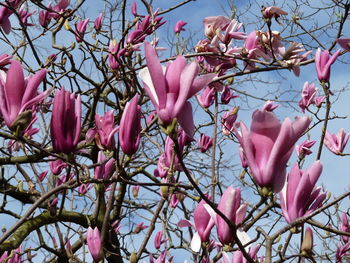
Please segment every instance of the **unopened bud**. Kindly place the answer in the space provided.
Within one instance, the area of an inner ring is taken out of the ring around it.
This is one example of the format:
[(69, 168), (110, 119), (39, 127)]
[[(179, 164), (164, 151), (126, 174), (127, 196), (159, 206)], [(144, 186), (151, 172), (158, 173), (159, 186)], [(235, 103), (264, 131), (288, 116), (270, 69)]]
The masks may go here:
[(136, 185), (132, 187), (132, 194), (134, 198), (138, 198), (138, 194), (140, 186)]
[(64, 27), (67, 31), (71, 30), (71, 28), (69, 24), (69, 21), (66, 19), (64, 23)]
[(227, 83), (228, 85), (232, 85), (234, 81), (234, 79), (235, 78), (231, 77), (227, 79)]
[(160, 190), (162, 197), (166, 199), (168, 196), (169, 191), (169, 187), (165, 185), (162, 185), (160, 188)]
[(137, 254), (134, 252), (133, 251), (130, 255), (129, 262), (132, 263), (136, 263), (137, 261)]
[(311, 257), (313, 254), (312, 250), (313, 248), (313, 233), (310, 227), (308, 227), (305, 232), (305, 234), (301, 247), (302, 254), (306, 257)]

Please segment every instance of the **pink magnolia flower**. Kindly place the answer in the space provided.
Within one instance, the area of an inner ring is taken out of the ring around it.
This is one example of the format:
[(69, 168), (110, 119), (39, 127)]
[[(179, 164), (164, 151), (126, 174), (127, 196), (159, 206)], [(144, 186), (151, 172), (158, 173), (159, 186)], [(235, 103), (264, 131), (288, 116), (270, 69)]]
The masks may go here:
[[(33, 126), (37, 119), (36, 112), (34, 111), (32, 115), (32, 118), (29, 124), (25, 129), (24, 131), (20, 131), (20, 134), (24, 137), (28, 139), (31, 139), (34, 134), (38, 133), (40, 129), (38, 128), (33, 128)], [(24, 144), (19, 141), (13, 140), (10, 140), (9, 143), (9, 148), (8, 148), (11, 153), (12, 149), (14, 151), (18, 151), (21, 146), (22, 145)]]
[(213, 38), (216, 34), (218, 30), (220, 31), (226, 29), (230, 23), (231, 21), (232, 20), (228, 18), (223, 16), (212, 16), (204, 18), (203, 22), (204, 24), (204, 28), (205, 34), (209, 39)]
[(115, 164), (114, 166), (115, 160), (114, 158), (111, 158), (107, 161), (106, 162), (107, 159), (103, 151), (99, 151), (98, 155), (98, 159), (97, 162), (99, 163), (103, 163), (100, 165), (95, 167), (94, 174), (94, 178), (97, 179), (101, 179), (108, 180), (111, 176), (115, 169)]
[(344, 38), (342, 39), (337, 39), (337, 43), (344, 49), (347, 51), (350, 51), (350, 38)]
[(46, 177), (48, 173), (48, 171), (45, 171), (43, 172), (38, 175), (38, 179), (41, 181), (43, 181)]
[(159, 256), (156, 260), (155, 262), (153, 256), (150, 252), (149, 256), (151, 258), (149, 259), (149, 263), (166, 263), (170, 262), (166, 260), (167, 250), (165, 250), (161, 252)]
[(315, 106), (319, 108), (321, 107), (324, 100), (325, 100), (325, 96), (319, 96), (315, 97)]
[(241, 162), (242, 168), (246, 169), (247, 167), (248, 169), (248, 164), (246, 160), (246, 158), (244, 154), (244, 152), (242, 148), (243, 147), (239, 147), (239, 154)]
[(279, 16), (284, 15), (288, 15), (288, 13), (280, 8), (275, 6), (272, 6), (268, 7), (264, 7), (262, 11), (262, 13), (264, 17), (269, 19), (273, 18), (277, 19)]
[[(344, 232), (350, 233), (350, 226), (347, 214), (346, 213), (342, 213), (342, 223), (340, 227), (340, 230)], [(346, 243), (349, 241), (349, 236), (342, 235), (342, 238), (345, 244)]]
[(350, 135), (350, 133), (345, 133), (344, 129), (343, 128), (339, 130), (338, 134), (332, 134), (327, 131), (326, 130), (324, 141), (324, 143), (328, 149), (332, 152), (337, 155), (341, 155), (342, 154), (347, 143), (349, 139)]
[(12, 59), (12, 55), (5, 54), (1, 54), (0, 57), (0, 68), (4, 68), (6, 66), (11, 63)]
[(56, 186), (62, 185), (63, 184), (73, 179), (74, 178), (74, 174), (72, 173), (70, 173), (67, 177), (67, 174), (64, 174), (56, 178)]
[(345, 244), (346, 245), (342, 245), (340, 241), (337, 246), (336, 257), (336, 263), (340, 263), (344, 262), (341, 260), (350, 256), (350, 242)]
[(8, 7), (15, 9), (20, 5), (22, 1), (18, 0), (9, 0), (11, 1), (6, 1), (0, 8), (0, 25), (5, 33), (8, 34), (10, 33), (11, 29), (11, 23), (9, 19), (9, 18), (13, 13), (13, 11), (9, 8)]
[(215, 88), (214, 88), (207, 86), (202, 92), (200, 95), (197, 95), (198, 102), (199, 102), (201, 106), (205, 108), (209, 108), (214, 102), (215, 96)]
[(178, 204), (180, 201), (179, 197), (178, 199), (178, 195), (175, 191), (171, 196), (170, 201), (170, 207), (172, 208), (176, 208)]
[[(49, 10), (43, 10), (39, 12), (39, 22), (42, 27), (46, 28), (49, 24), (52, 18), (56, 19), (56, 20), (60, 18), (61, 16), (60, 14), (64, 12), (66, 10), (70, 3), (70, 0), (60, 0), (56, 5), (52, 7), (50, 3), (47, 8)], [(51, 9), (52, 9), (52, 11), (48, 11)]]
[(18, 61), (12, 61), (7, 74), (2, 71), (0, 78), (0, 111), (7, 126), (11, 129), (16, 129), (16, 125), (23, 126), (22, 131), (26, 128), (32, 119), (32, 115), (31, 111), (28, 111), (31, 107), (47, 97), (51, 91), (51, 89), (39, 94), (37, 93), (38, 87), (45, 77), (47, 71), (43, 69), (37, 72), (34, 76), (30, 76), (25, 80), (22, 67)]
[(64, 162), (60, 159), (56, 159), (58, 160), (50, 161), (49, 164), (51, 172), (55, 175), (59, 175), (62, 171), (62, 170), (68, 166), (67, 163)]
[(95, 262), (99, 262), (102, 256), (102, 243), (99, 230), (96, 226), (93, 230), (90, 226), (87, 231), (86, 237), (87, 243), (90, 253), (92, 257)]
[[(158, 161), (157, 168), (154, 172), (154, 175), (158, 177), (165, 178), (171, 166), (173, 170), (182, 171), (182, 167), (181, 166), (177, 155), (174, 151), (174, 142), (168, 135), (165, 141), (165, 142), (164, 152), (160, 155), (160, 157)], [(177, 135), (178, 137), (179, 148), (180, 154), (182, 154), (184, 147), (193, 141), (183, 130), (179, 130)]]
[(192, 113), (192, 106), (187, 100), (207, 85), (214, 78), (215, 74), (209, 74), (199, 77), (198, 76), (199, 69), (196, 63), (194, 62), (187, 64), (185, 58), (179, 55), (174, 62), (168, 64), (164, 72), (154, 49), (148, 42), (145, 42), (145, 52), (147, 67), (140, 71), (139, 75), (145, 85), (144, 86), (146, 93), (147, 93), (156, 109), (159, 118), (164, 124), (168, 125), (176, 118), (181, 126), (189, 136), (192, 136), (194, 129), (194, 125)]
[(196, 231), (191, 241), (191, 249), (195, 252), (199, 252), (202, 242), (209, 242), (210, 233), (215, 224), (215, 223), (211, 216), (208, 212), (204, 205), (207, 204), (205, 200), (201, 200), (194, 210), (194, 226), (191, 221), (185, 220), (181, 220), (178, 222), (178, 226), (183, 227), (193, 227)]
[(158, 231), (160, 232), (157, 232), (154, 238), (154, 245), (156, 249), (160, 249), (161, 244), (162, 244), (166, 241), (163, 237), (164, 232), (162, 231)]
[(237, 98), (240, 96), (234, 95), (234, 92), (231, 93), (230, 88), (227, 86), (225, 86), (221, 96), (221, 103), (224, 104), (229, 104), (231, 99), (236, 98)]
[(118, 61), (119, 61), (119, 43), (114, 39), (115, 40), (111, 40), (109, 45), (109, 49), (110, 55), (109, 53), (108, 58), (109, 66), (114, 70), (118, 69), (120, 65)]
[(33, 11), (29, 13), (26, 11), (24, 6), (23, 4), (19, 10), (18, 14), (24, 26), (34, 26), (34, 24), (28, 22), (28, 18), (34, 14), (36, 12), (34, 11)]
[(315, 161), (310, 168), (305, 171), (301, 171), (297, 163), (293, 167), (288, 175), (283, 189), (280, 193), (281, 207), (283, 214), (287, 222), (290, 223), (294, 221), (298, 218), (309, 215), (311, 213), (319, 207), (320, 207), (323, 201), (326, 197), (326, 193), (322, 191), (320, 187), (315, 187), (317, 181), (321, 174), (322, 170), (322, 165), (319, 161)]
[(269, 100), (264, 104), (264, 105), (262, 109), (264, 111), (272, 112), (273, 111), (281, 105), (279, 104), (274, 104), (274, 102)]
[(253, 113), (250, 133), (242, 121), (240, 125), (241, 129), (241, 134), (236, 131), (236, 135), (242, 148), (254, 180), (260, 187), (266, 187), (278, 193), (282, 188), (285, 181), (287, 163), (294, 149), (294, 145), (307, 129), (311, 121), (309, 117), (304, 117), (296, 118), (293, 122), (288, 118), (281, 124), (273, 112), (261, 110), (257, 110)]
[(142, 223), (137, 224), (133, 232), (134, 233), (136, 234), (141, 232), (143, 230), (149, 227), (145, 225), (144, 226), (144, 222), (140, 222)]
[[(232, 261), (230, 261), (228, 254), (225, 252), (221, 253), (223, 254), (223, 259), (221, 263), (248, 263), (247, 259), (244, 257), (243, 253), (239, 250), (234, 252), (232, 257)], [(259, 245), (256, 245), (249, 249), (248, 255), (257, 262), (263, 262), (258, 260), (257, 254), (260, 247)]]
[(141, 121), (141, 108), (138, 104), (139, 97), (136, 94), (131, 101), (127, 103), (124, 109), (122, 117), (120, 122), (119, 133), (119, 143), (123, 152), (128, 155), (131, 155), (137, 152), (140, 143)]
[[(236, 225), (240, 224), (243, 220), (245, 216), (248, 207), (245, 203), (241, 205), (241, 193), (239, 188), (234, 188), (231, 186), (226, 189), (221, 198), (218, 205), (218, 210), (220, 210), (232, 223)], [(216, 215), (216, 222), (215, 222), (217, 229), (218, 238), (222, 244), (228, 244), (234, 242), (232, 232), (228, 224), (224, 220), (220, 215)]]
[(201, 134), (199, 139), (198, 140), (198, 147), (199, 147), (201, 152), (204, 153), (210, 148), (211, 148), (213, 144), (213, 139), (211, 137), (204, 135), (206, 134)]
[(56, 12), (51, 15), (56, 19), (58, 19), (60, 16), (56, 13), (61, 13), (65, 11), (65, 9), (69, 6), (70, 2), (70, 0), (60, 0), (52, 9)]
[(309, 149), (317, 142), (313, 140), (305, 140), (305, 141), (295, 147), (297, 155), (298, 155), (299, 159), (303, 159), (306, 155), (309, 155), (313, 152)]
[(215, 45), (216, 40), (220, 40), (223, 45), (228, 46), (231, 42), (232, 39), (235, 39), (242, 40), (246, 38), (246, 34), (243, 32), (238, 32), (238, 31), (242, 26), (243, 24), (238, 22), (238, 21), (234, 19), (230, 21), (230, 22), (222, 33), (220, 31), (222, 30), (218, 30), (211, 43)]
[(97, 32), (99, 32), (100, 31), (102, 27), (103, 13), (100, 13), (99, 15), (94, 22), (94, 27)]
[(83, 40), (85, 33), (88, 22), (89, 24), (89, 19), (84, 19), (86, 20), (83, 20), (79, 22), (75, 25), (76, 29), (75, 34), (76, 32), (76, 41), (79, 43), (81, 43)]
[(187, 23), (187, 22), (180, 20), (175, 24), (174, 31), (177, 35), (178, 34), (182, 31), (186, 31), (185, 30), (183, 27), (188, 24)]
[(140, 185), (134, 185), (132, 188), (132, 194), (134, 198), (138, 198), (139, 188), (140, 190)]
[(331, 66), (336, 60), (337, 58), (340, 54), (341, 50), (337, 50), (330, 58), (329, 54), (329, 50), (324, 50), (322, 53), (320, 48), (318, 48), (316, 52), (315, 58), (315, 62), (317, 74), (318, 78), (320, 82), (328, 82), (330, 78)]
[(80, 196), (85, 195), (89, 189), (89, 184), (81, 184), (78, 188), (78, 192)]
[(221, 123), (222, 121), (222, 131), (224, 135), (228, 136), (232, 134), (236, 128), (236, 123), (235, 123), (237, 119), (237, 115), (239, 108), (237, 107), (235, 107), (230, 110), (226, 112), (225, 113), (222, 118)]
[(1, 255), (0, 260), (0, 262), (15, 263), (21, 263), (26, 261), (22, 260), (21, 254), (25, 253), (21, 250), (21, 247), (18, 247), (18, 248), (14, 250), (9, 254), (10, 253), (6, 251)]
[(306, 108), (315, 103), (316, 91), (316, 87), (315, 89), (314, 83), (311, 83), (305, 82), (303, 88), (301, 95), (302, 98), (301, 99), (298, 104), (304, 114)]
[(71, 94), (69, 91), (65, 91), (62, 87), (56, 94), (54, 98), (52, 114), (51, 123), (51, 136), (53, 148), (57, 152), (69, 153), (74, 151), (78, 143), (80, 138), (81, 126), (81, 105), (80, 94), (76, 99), (74, 93)]
[(131, 11), (132, 13), (135, 17), (138, 16), (137, 11), (137, 6), (136, 2), (133, 2), (132, 6), (131, 7)]
[[(39, 23), (42, 27), (46, 28), (49, 24), (52, 18), (52, 16), (49, 11), (45, 10), (41, 10), (39, 13)], [(48, 8), (52, 7), (49, 4)]]
[(99, 149), (103, 150), (107, 149), (111, 150), (114, 149), (115, 145), (115, 140), (114, 136), (117, 131), (118, 131), (119, 127), (115, 127), (114, 122), (114, 111), (112, 110), (108, 112), (103, 116), (101, 116), (97, 114), (95, 116), (95, 128), (89, 130), (86, 135), (87, 141), (90, 141), (95, 138), (96, 144), (97, 145)]

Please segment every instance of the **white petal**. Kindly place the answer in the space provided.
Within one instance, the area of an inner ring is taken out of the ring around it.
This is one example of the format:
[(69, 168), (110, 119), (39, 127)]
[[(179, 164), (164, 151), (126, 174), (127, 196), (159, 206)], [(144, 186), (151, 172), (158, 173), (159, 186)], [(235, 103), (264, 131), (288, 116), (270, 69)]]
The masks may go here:
[[(251, 242), (251, 239), (247, 233), (240, 228), (240, 229), (237, 230), (237, 236), (238, 238), (241, 242), (243, 246), (244, 246), (250, 242)], [(250, 245), (246, 247), (246, 250), (249, 250), (249, 247), (252, 245)]]
[(147, 67), (140, 70), (139, 75), (139, 76), (143, 82), (147, 85), (151, 92), (157, 104), (159, 105), (159, 100), (153, 84), (148, 68)]
[(196, 233), (194, 234), (192, 239), (191, 242), (190, 246), (192, 250), (193, 251), (198, 253), (200, 251), (201, 247), (201, 240), (199, 235), (198, 232), (194, 232)]
[(214, 222), (215, 224), (217, 223), (216, 218), (217, 220), (217, 215), (215, 211), (213, 209), (209, 204), (205, 204), (203, 205), (205, 209), (206, 209), (208, 213), (211, 217), (211, 218)]

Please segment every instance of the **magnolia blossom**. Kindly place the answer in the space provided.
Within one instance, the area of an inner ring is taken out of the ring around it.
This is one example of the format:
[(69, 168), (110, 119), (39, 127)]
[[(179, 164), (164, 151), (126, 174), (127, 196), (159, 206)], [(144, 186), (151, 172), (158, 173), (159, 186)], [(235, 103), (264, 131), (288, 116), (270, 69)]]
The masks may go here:
[(309, 117), (304, 117), (296, 118), (293, 122), (288, 118), (281, 124), (273, 112), (262, 110), (256, 110), (253, 114), (250, 132), (242, 121), (240, 125), (241, 129), (241, 133), (236, 131), (236, 135), (243, 150), (247, 162), (255, 182), (261, 187), (266, 187), (278, 193), (282, 188), (285, 181), (286, 173), (286, 166), (294, 148), (294, 145), (307, 129), (311, 121)]
[(97, 162), (99, 163), (103, 163), (100, 165), (95, 167), (94, 174), (94, 178), (97, 179), (101, 179), (108, 180), (111, 176), (113, 172), (115, 169), (115, 164), (114, 166), (115, 160), (114, 158), (110, 158), (108, 161), (103, 151), (99, 151), (98, 155), (98, 159)]
[(198, 147), (199, 147), (201, 152), (204, 153), (210, 148), (211, 148), (213, 144), (213, 139), (211, 137), (204, 135), (206, 134), (201, 134), (199, 139), (198, 140)]
[(192, 106), (187, 100), (203, 88), (214, 78), (215, 74), (209, 74), (199, 77), (198, 78), (199, 69), (196, 63), (194, 62), (187, 64), (185, 58), (179, 55), (174, 62), (168, 64), (165, 70), (161, 65), (154, 49), (149, 42), (145, 42), (145, 52), (147, 67), (140, 71), (139, 75), (143, 82), (146, 93), (147, 93), (156, 109), (159, 119), (166, 125), (170, 124), (175, 118), (177, 120), (186, 133), (190, 136), (192, 136), (194, 129), (194, 125), (192, 113)]
[(231, 93), (230, 88), (227, 86), (225, 86), (221, 95), (221, 103), (225, 104), (229, 104), (231, 99), (236, 98), (237, 98), (240, 96), (234, 95), (234, 92)]
[(95, 262), (99, 262), (102, 256), (102, 243), (99, 230), (96, 226), (93, 230), (90, 226), (87, 231), (86, 238), (88, 247), (91, 255), (94, 261)]
[(18, 248), (9, 253), (10, 252), (5, 251), (0, 257), (0, 262), (15, 263), (21, 263), (25, 261), (23, 260), (21, 255), (25, 253), (22, 251), (21, 247), (18, 247)]
[(134, 229), (133, 233), (137, 234), (141, 232), (143, 230), (149, 227), (145, 225), (144, 226), (144, 222), (140, 222), (142, 223), (137, 224), (135, 228)]
[(55, 160), (51, 161), (50, 160), (49, 164), (51, 172), (55, 175), (59, 175), (62, 171), (64, 169), (68, 166), (67, 163), (66, 163), (60, 159)]
[(95, 128), (89, 129), (86, 135), (86, 138), (88, 142), (92, 141), (94, 138), (96, 142), (96, 144), (101, 150), (107, 149), (111, 150), (114, 149), (115, 145), (115, 140), (114, 136), (117, 131), (118, 131), (119, 127), (115, 127), (114, 120), (114, 111), (112, 110), (108, 112), (103, 116), (101, 116), (98, 114), (95, 115)]
[(324, 141), (324, 143), (328, 149), (332, 152), (337, 155), (341, 155), (342, 154), (347, 143), (349, 139), (350, 135), (350, 133), (346, 133), (343, 128), (339, 130), (338, 134), (332, 134), (327, 131), (326, 130)]
[(230, 135), (235, 131), (236, 127), (237, 114), (239, 109), (238, 107), (235, 107), (230, 110), (224, 113), (224, 114), (221, 121), (222, 123), (222, 131), (224, 135), (228, 136)]
[(4, 2), (2, 6), (0, 8), (0, 25), (5, 33), (8, 34), (10, 33), (11, 29), (11, 23), (9, 19), (9, 18), (13, 13), (13, 11), (9, 8), (15, 9), (23, 2), (20, 0), (10, 0), (5, 2)]
[(123, 152), (126, 154), (131, 155), (137, 152), (140, 143), (141, 121), (141, 108), (138, 104), (139, 97), (136, 94), (131, 101), (127, 103), (124, 109), (120, 123), (119, 130), (119, 143)]
[(309, 155), (313, 152), (309, 149), (317, 142), (313, 140), (305, 140), (305, 141), (295, 147), (297, 155), (298, 155), (299, 159), (303, 159), (306, 155)]
[(326, 193), (322, 191), (320, 187), (315, 187), (317, 181), (321, 174), (322, 170), (322, 165), (320, 161), (316, 161), (310, 168), (305, 171), (300, 171), (298, 164), (295, 164), (288, 175), (283, 189), (280, 194), (281, 204), (281, 208), (284, 216), (287, 222), (290, 223), (294, 221), (298, 218), (309, 215), (311, 213), (316, 209), (321, 206), (322, 202), (326, 197)]
[(343, 263), (342, 258), (345, 258), (350, 256), (350, 242), (349, 242), (344, 245), (343, 246), (341, 242), (339, 242), (337, 246), (336, 257), (336, 263)]
[(30, 76), (25, 80), (22, 67), (18, 61), (13, 60), (7, 72), (7, 74), (3, 71), (0, 72), (0, 111), (7, 126), (11, 129), (16, 130), (19, 125), (22, 131), (29, 125), (32, 119), (32, 114), (31, 107), (47, 97), (51, 91), (51, 89), (39, 94), (37, 93), (38, 87), (45, 77), (47, 71), (43, 69), (39, 71), (34, 75)]
[(264, 104), (264, 105), (262, 109), (264, 111), (272, 112), (273, 111), (279, 107), (281, 105), (279, 104), (274, 104), (274, 102), (269, 100)]
[(161, 231), (157, 232), (154, 238), (154, 245), (156, 249), (160, 249), (161, 244), (162, 244), (166, 241), (163, 237), (164, 233), (164, 231)]
[[(247, 259), (244, 257), (243, 253), (239, 250), (238, 250), (234, 252), (232, 257), (232, 261), (230, 261), (228, 254), (225, 252), (222, 253), (223, 257), (223, 259), (221, 263), (248, 263)], [(256, 245), (252, 247), (249, 249), (248, 255), (256, 262), (263, 262), (260, 260), (258, 261), (258, 259), (257, 254), (260, 247), (259, 245)]]
[(188, 24), (187, 23), (187, 22), (180, 20), (175, 24), (174, 31), (177, 35), (178, 34), (182, 31), (186, 31), (185, 30), (183, 27)]
[(315, 89), (314, 83), (311, 83), (305, 82), (302, 90), (301, 97), (302, 97), (298, 104), (304, 114), (306, 107), (307, 109), (310, 105), (315, 103), (316, 91), (316, 87)]
[(94, 27), (97, 32), (99, 32), (100, 31), (102, 27), (103, 13), (100, 13), (99, 15), (94, 22)]
[(264, 18), (268, 18), (269, 19), (273, 18), (277, 19), (279, 16), (284, 15), (288, 15), (288, 13), (280, 8), (275, 6), (271, 6), (267, 7), (264, 7), (262, 11)]
[(205, 88), (200, 95), (197, 95), (197, 98), (200, 105), (205, 108), (209, 108), (214, 102), (215, 98), (215, 89), (209, 86)]
[(211, 231), (215, 224), (215, 223), (211, 216), (208, 212), (204, 205), (206, 204), (205, 200), (201, 200), (194, 210), (194, 225), (191, 221), (185, 220), (180, 220), (178, 224), (178, 226), (183, 227), (192, 227), (196, 230), (191, 241), (191, 249), (195, 252), (199, 252), (201, 247), (202, 242), (209, 242), (209, 239)]
[(350, 38), (344, 38), (342, 39), (337, 39), (337, 43), (344, 49), (347, 51), (350, 51)]
[(84, 19), (86, 20), (83, 20), (79, 22), (75, 25), (76, 29), (76, 37), (75, 35), (76, 39), (76, 40), (78, 43), (82, 42), (84, 37), (87, 25), (89, 23), (89, 19)]
[[(218, 209), (235, 225), (240, 224), (243, 220), (245, 216), (248, 206), (245, 204), (241, 204), (241, 193), (239, 188), (234, 188), (231, 186), (226, 189), (221, 198), (218, 205)], [(216, 215), (216, 222), (215, 222), (217, 229), (218, 238), (222, 244), (228, 244), (234, 242), (232, 232), (229, 226), (221, 216)]]
[(78, 143), (80, 138), (81, 126), (81, 105), (80, 94), (75, 99), (75, 94), (68, 91), (65, 91), (63, 87), (62, 89), (57, 92), (54, 98), (52, 114), (50, 129), (51, 127), (51, 136), (53, 148), (57, 152), (70, 153), (74, 151)]
[[(342, 222), (340, 228), (341, 231), (345, 232), (350, 233), (350, 226), (347, 214), (346, 213), (342, 213)], [(349, 236), (342, 235), (342, 238), (345, 244), (346, 243), (349, 241)]]
[(318, 78), (320, 82), (328, 82), (330, 78), (331, 66), (336, 60), (337, 58), (340, 54), (341, 50), (337, 50), (332, 56), (329, 56), (329, 51), (325, 49), (322, 53), (320, 48), (318, 48), (316, 52), (315, 58), (315, 62), (317, 74)]
[(228, 18), (223, 16), (210, 16), (203, 19), (205, 34), (206, 36), (211, 39), (212, 38), (215, 36), (217, 31), (220, 30), (220, 31), (225, 29), (230, 24), (231, 20), (231, 19)]

